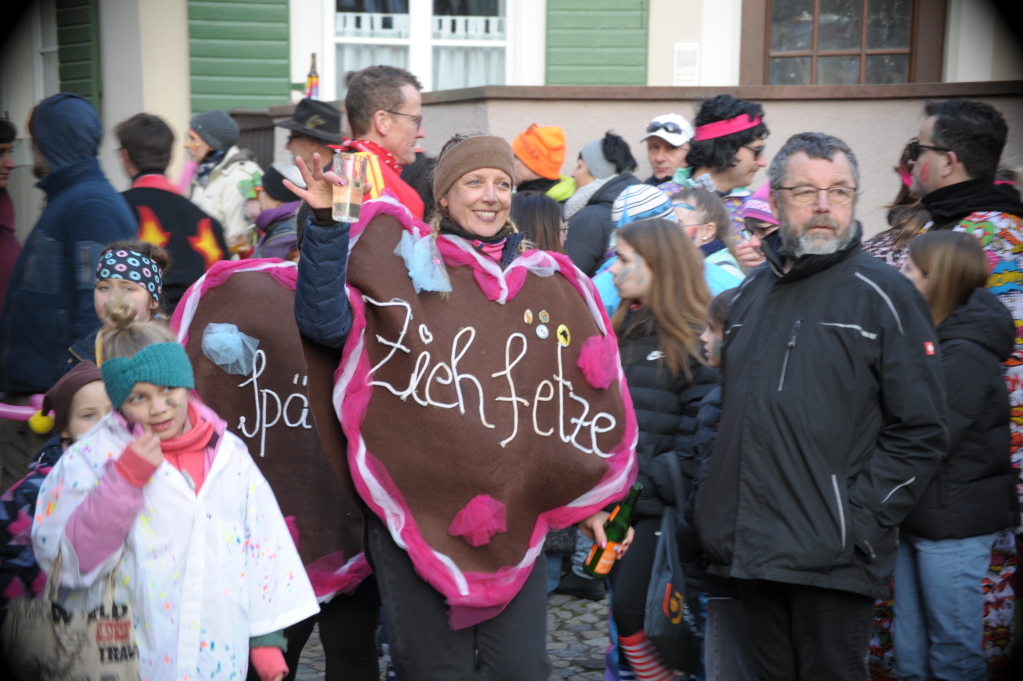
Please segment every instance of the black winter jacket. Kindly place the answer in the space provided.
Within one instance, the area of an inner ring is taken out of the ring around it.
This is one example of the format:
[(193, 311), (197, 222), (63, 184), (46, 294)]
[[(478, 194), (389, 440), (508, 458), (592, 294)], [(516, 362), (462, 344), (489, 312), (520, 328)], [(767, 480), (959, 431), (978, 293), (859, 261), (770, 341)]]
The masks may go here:
[(766, 263), (751, 272), (731, 304), (723, 352), (723, 406), (720, 428), (705, 482), (696, 501), (695, 524), (712, 573), (722, 576), (810, 585), (881, 597), (887, 595), (896, 557), (896, 529), (920, 497), (936, 470), (946, 446), (944, 423), (945, 397), (936, 333), (925, 300), (901, 273), (862, 251), (858, 224), (855, 237), (844, 249), (829, 255), (804, 255), (785, 273), (785, 257), (778, 232), (764, 240)]
[(586, 206), (573, 215), (568, 223), (568, 236), (563, 249), (576, 266), (588, 277), (592, 277), (605, 258), (610, 236), (614, 228), (614, 224), (611, 219), (611, 208), (614, 201), (622, 191), (629, 186), (642, 183), (639, 179), (627, 172), (612, 178), (591, 197)]
[(675, 456), (679, 459), (687, 496), (695, 471), (693, 441), (696, 431), (696, 417), (700, 402), (715, 385), (719, 375), (717, 371), (694, 359), (690, 361), (690, 380), (681, 371), (675, 376), (670, 375), (658, 349), (659, 335), (641, 333), (650, 314), (648, 308), (628, 312), (619, 337), (619, 347), (624, 371), (637, 418), (638, 427), (637, 458), (639, 465), (638, 480), (643, 486), (633, 517), (660, 517), (665, 505), (677, 505), (668, 467), (664, 457)]
[(1016, 335), (1012, 315), (998, 298), (985, 289), (977, 289), (963, 306), (954, 311), (938, 328), (947, 399), (948, 453), (918, 503), (902, 524), (902, 530), (932, 540), (964, 538), (992, 533), (1019, 525), (1020, 508), (1016, 490), (1019, 474), (1010, 464), (1010, 406), (1003, 376), (1002, 362), (1011, 357)]

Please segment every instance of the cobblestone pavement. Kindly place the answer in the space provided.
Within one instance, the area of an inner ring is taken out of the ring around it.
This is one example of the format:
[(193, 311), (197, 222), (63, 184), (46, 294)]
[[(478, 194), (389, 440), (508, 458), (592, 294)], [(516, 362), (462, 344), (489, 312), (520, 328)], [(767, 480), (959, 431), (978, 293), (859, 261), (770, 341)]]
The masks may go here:
[[(607, 631), (607, 600), (595, 602), (554, 594), (549, 599), (547, 622), (547, 650), (554, 668), (549, 681), (601, 681), (604, 677), (605, 651), (609, 641)], [(324, 655), (317, 628), (303, 650), (295, 681), (322, 681), (325, 669)], [(384, 679), (385, 656), (381, 661), (381, 679)]]

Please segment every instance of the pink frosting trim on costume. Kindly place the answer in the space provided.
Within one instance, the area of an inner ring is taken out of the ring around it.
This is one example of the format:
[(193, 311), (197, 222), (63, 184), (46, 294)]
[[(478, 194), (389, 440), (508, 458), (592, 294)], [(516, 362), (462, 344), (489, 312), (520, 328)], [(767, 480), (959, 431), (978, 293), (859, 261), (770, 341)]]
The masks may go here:
[(617, 368), (615, 362), (617, 355), (616, 338), (611, 334), (603, 336), (597, 335), (589, 337), (581, 346), (579, 359), (577, 365), (590, 386), (599, 389), (607, 389), (617, 377)]
[[(290, 290), (295, 291), (297, 283), (297, 266), (277, 258), (265, 258), (267, 259), (223, 260), (217, 262), (198, 280), (187, 290), (176, 308), (171, 321), (171, 331), (178, 335), (184, 314), (190, 303), (194, 306), (198, 301), (192, 302), (196, 297), (200, 299), (210, 289), (222, 284), (233, 274), (239, 271), (261, 271), (273, 277), (276, 281)], [(180, 344), (186, 345), (188, 341), (187, 328), (179, 339)], [(259, 269), (262, 265), (285, 265)]]
[(307, 574), (313, 587), (314, 593), (317, 598), (322, 598), (339, 592), (347, 594), (353, 593), (356, 589), (373, 571), (366, 558), (364, 553), (360, 552), (352, 559), (346, 562), (342, 550), (319, 558), (305, 566)]
[(485, 494), (481, 494), (470, 500), (466, 506), (455, 515), (447, 531), (453, 536), (460, 536), (471, 545), (475, 547), (487, 544), (495, 533), (507, 531), (507, 516), (505, 504)]
[(695, 128), (695, 132), (694, 141), (698, 142), (722, 137), (731, 134), (753, 128), (760, 124), (763, 119), (759, 116), (752, 116), (748, 114), (742, 114), (732, 118), (699, 126)]
[[(591, 312), (598, 314), (607, 332), (605, 341), (614, 351), (612, 362), (621, 393), (625, 415), (623, 439), (612, 450), (607, 461), (609, 469), (597, 487), (616, 481), (612, 486), (583, 505), (569, 505), (550, 510), (538, 516), (525, 557), (519, 565), (503, 567), (494, 573), (460, 571), (464, 592), (455, 573), (426, 542), (405, 500), (383, 465), (368, 449), (360, 431), (372, 393), (369, 356), (365, 348), (366, 315), (361, 292), (349, 283), (347, 289), (353, 316), (353, 325), (334, 379), (337, 385), (356, 351), (355, 367), (340, 404), (335, 403), (343, 430), (348, 440), (348, 461), (356, 491), (374, 513), (386, 522), (393, 535), (395, 527), (419, 575), (445, 596), (449, 607), (449, 625), (455, 629), (473, 625), (499, 614), (515, 596), (531, 573), (548, 529), (561, 529), (588, 517), (610, 503), (622, 499), (636, 478), (635, 451), (637, 420), (618, 357), (617, 344), (609, 318), (591, 281), (564, 254), (546, 253), (558, 266), (559, 274), (569, 281), (585, 301), (587, 291), (596, 304), (591, 306)], [(489, 300), (498, 300), (502, 291), (501, 282), (474, 257), (443, 237), (436, 242), (446, 266), (467, 266), (473, 269), (475, 279)], [(428, 234), (431, 227), (411, 217), (405, 206), (378, 199), (363, 203), (361, 219), (351, 230), (353, 244), (373, 219), (381, 214), (396, 217), (410, 233)], [(524, 284), (528, 270), (514, 263), (503, 272), (508, 301), (514, 297)], [(534, 252), (528, 250), (520, 259)]]

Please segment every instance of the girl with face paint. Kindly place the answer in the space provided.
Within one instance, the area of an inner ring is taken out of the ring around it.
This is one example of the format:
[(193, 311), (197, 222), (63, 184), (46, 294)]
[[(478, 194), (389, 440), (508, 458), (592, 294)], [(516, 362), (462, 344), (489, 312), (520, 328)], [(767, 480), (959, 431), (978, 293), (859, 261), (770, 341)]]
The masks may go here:
[(282, 649), (286, 643), (282, 630), (318, 612), (314, 593), (276, 500), (243, 443), (217, 414), (193, 397), (194, 376), (186, 351), (166, 326), (156, 322), (138, 322), (138, 310), (130, 300), (122, 297), (106, 308), (110, 329), (102, 336), (102, 377), (114, 411), (105, 417), (58, 463), (40, 490), (37, 506), (47, 509), (33, 528), (33, 546), (40, 565), (49, 573), (58, 555), (62, 555), (61, 585), (71, 591), (64, 608), (90, 610), (100, 604), (110, 574), (114, 572), (115, 602), (132, 604), (139, 663), (148, 679), (178, 679), (182, 674), (246, 676), (249, 658), (261, 681), (280, 681), (288, 672)]
[(634, 539), (628, 553), (617, 561), (609, 574), (614, 595), (612, 613), (618, 631), (618, 666), (651, 673), (643, 678), (674, 678), (674, 674), (645, 637), (644, 613), (664, 507), (681, 505), (685, 500), (675, 498), (670, 457), (676, 457), (684, 478), (692, 476), (692, 443), (696, 430), (696, 414), (701, 401), (715, 385), (719, 375), (702, 352), (699, 335), (705, 324), (710, 295), (704, 276), (703, 259), (696, 245), (673, 221), (647, 218), (621, 227), (615, 248), (618, 259), (610, 269), (622, 300), (613, 318), (624, 370), (637, 415), (639, 434), (637, 448), (638, 478), (643, 487), (633, 515)]

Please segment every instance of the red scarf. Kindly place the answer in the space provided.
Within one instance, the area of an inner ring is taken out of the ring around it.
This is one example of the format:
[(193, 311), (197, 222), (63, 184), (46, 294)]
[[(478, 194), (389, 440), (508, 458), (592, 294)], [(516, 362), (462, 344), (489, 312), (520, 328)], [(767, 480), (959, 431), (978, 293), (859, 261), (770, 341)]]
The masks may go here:
[(357, 140), (347, 140), (342, 146), (342, 150), (347, 151), (354, 150), (373, 154), (386, 166), (396, 173), (400, 178), (402, 167), (392, 153), (375, 143), (368, 140), (361, 139)]
[(190, 430), (177, 437), (161, 442), (161, 450), (166, 461), (180, 471), (187, 471), (195, 485), (195, 493), (198, 494), (205, 479), (206, 465), (206, 459), (205, 450), (213, 435), (214, 429), (213, 424), (202, 419), (193, 403), (189, 401), (187, 409), (189, 422), (193, 425)]

